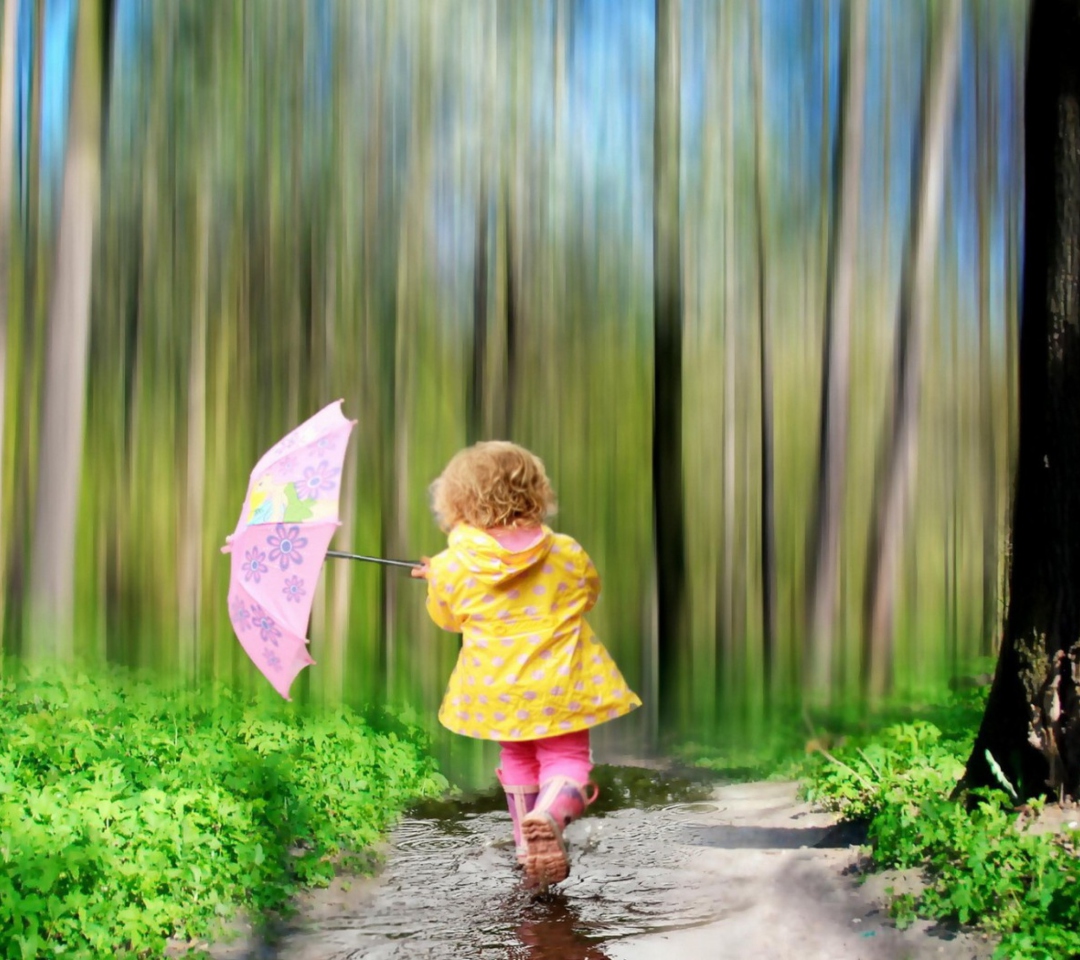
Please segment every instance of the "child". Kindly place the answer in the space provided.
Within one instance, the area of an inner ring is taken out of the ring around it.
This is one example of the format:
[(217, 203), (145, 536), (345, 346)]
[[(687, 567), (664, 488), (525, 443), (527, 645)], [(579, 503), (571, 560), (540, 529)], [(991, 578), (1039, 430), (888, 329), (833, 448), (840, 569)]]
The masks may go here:
[(530, 881), (545, 886), (565, 880), (569, 869), (563, 829), (596, 799), (596, 788), (588, 779), (592, 768), (589, 729), (641, 705), (583, 616), (596, 603), (601, 583), (591, 560), (571, 537), (554, 533), (542, 522), (554, 512), (554, 496), (541, 460), (523, 448), (506, 441), (481, 442), (456, 454), (431, 488), (434, 512), (441, 528), (449, 533), (448, 548), (411, 573), (428, 580), (427, 609), (438, 626), (464, 635), (461, 650), (438, 715), (441, 723), (455, 733), (501, 743), (500, 768), (495, 772), (505, 791), (512, 820), (518, 859)]

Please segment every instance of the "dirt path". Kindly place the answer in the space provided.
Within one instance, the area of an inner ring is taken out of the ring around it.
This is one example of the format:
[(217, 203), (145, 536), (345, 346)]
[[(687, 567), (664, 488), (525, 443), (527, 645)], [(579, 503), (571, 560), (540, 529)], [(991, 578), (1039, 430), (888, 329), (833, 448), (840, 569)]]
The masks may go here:
[(509, 820), (493, 794), (447, 816), (416, 816), (403, 822), (392, 839), (386, 867), (375, 881), (340, 882), (307, 898), (299, 919), (273, 947), (243, 941), (212, 951), (217, 960), (251, 957), (317, 960), (710, 960), (714, 958), (769, 958), (773, 960), (901, 960), (988, 958), (993, 950), (979, 938), (931, 931), (925, 923), (901, 932), (890, 924), (882, 905), (883, 881), (859, 886), (850, 872), (859, 855), (833, 827), (833, 819), (797, 801), (795, 783), (756, 783), (706, 789), (690, 802), (612, 810), (576, 823), (568, 830), (574, 861), (571, 877), (554, 893), (536, 898), (523, 889), (508, 842)]

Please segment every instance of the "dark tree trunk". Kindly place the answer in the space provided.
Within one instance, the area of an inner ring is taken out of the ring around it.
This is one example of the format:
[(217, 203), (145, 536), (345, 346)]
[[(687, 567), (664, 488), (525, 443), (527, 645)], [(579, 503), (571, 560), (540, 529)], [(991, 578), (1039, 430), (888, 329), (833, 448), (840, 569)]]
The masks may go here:
[(675, 671), (678, 651), (686, 641), (684, 511), (682, 456), (682, 300), (679, 169), (680, 143), (680, 0), (656, 0), (655, 116), (654, 123), (654, 400), (652, 464), (659, 637), (658, 660), (661, 712), (670, 718), (676, 708)]
[(840, 561), (840, 539), (847, 455), (848, 403), (850, 376), (850, 335), (858, 236), (858, 208), (860, 199), (866, 63), (867, 12), (865, 4), (852, 0), (844, 5), (837, 149), (832, 165), (832, 213), (829, 231), (817, 484), (813, 522), (808, 547), (806, 630), (808, 667), (805, 686), (814, 698), (827, 701), (832, 691), (835, 617)]
[(993, 757), (1022, 798), (1043, 794), (1080, 796), (1080, 56), (1080, 0), (1035, 0), (1031, 14), (1025, 99), (1025, 243), (1022, 292), (1019, 370), (1020, 437), (1012, 520), (1012, 551), (1009, 578), (1009, 604), (1004, 637), (987, 708), (964, 779), (968, 786), (996, 784), (986, 753)]

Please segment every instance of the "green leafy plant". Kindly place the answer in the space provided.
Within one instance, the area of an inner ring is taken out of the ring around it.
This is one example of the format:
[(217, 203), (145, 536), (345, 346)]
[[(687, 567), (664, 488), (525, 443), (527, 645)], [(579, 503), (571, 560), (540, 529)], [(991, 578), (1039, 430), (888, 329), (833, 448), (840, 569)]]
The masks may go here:
[(806, 796), (850, 819), (867, 820), (873, 864), (878, 868), (921, 869), (926, 883), (920, 893), (896, 896), (890, 908), (898, 923), (907, 924), (919, 916), (979, 925), (1000, 937), (997, 956), (1020, 960), (1052, 960), (1080, 956), (1080, 863), (1077, 856), (1080, 831), (1056, 835), (1033, 831), (1027, 825), (1038, 820), (1042, 805), (1034, 803), (1025, 817), (1019, 817), (1006, 790), (972, 790), (973, 808), (952, 796), (974, 737), (974, 724), (965, 736), (955, 728), (946, 733), (932, 723), (918, 721), (889, 726), (878, 733), (844, 743), (833, 752), (823, 751), (807, 765)]
[(805, 791), (807, 799), (815, 800), (850, 819), (871, 819), (886, 808), (909, 806), (912, 798), (950, 793), (963, 771), (963, 764), (951, 744), (942, 742), (941, 731), (934, 725), (921, 720), (886, 727), (878, 737), (862, 744), (855, 740), (838, 752), (844, 759), (823, 751)]
[(341, 866), (364, 867), (370, 849), (409, 801), (440, 794), (447, 785), (426, 752), (419, 729), (390, 715), (366, 717), (347, 709), (307, 713), (288, 704), (241, 696), (223, 686), (196, 693), (169, 691), (116, 672), (95, 675), (10, 671), (0, 687), (0, 723), (5, 731), (0, 752), (0, 956), (10, 958), (160, 956), (170, 938), (186, 942), (205, 935), (242, 904), (257, 917), (287, 910), (290, 897), (304, 885), (325, 883)]

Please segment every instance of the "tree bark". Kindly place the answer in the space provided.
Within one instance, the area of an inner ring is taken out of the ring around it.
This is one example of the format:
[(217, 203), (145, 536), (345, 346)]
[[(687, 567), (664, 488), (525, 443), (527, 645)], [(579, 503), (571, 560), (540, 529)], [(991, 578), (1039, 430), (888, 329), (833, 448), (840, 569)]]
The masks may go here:
[(960, 47), (960, 0), (946, 0), (942, 5), (934, 63), (922, 99), (918, 144), (920, 154), (912, 165), (911, 214), (903, 263), (897, 325), (896, 360), (891, 408), (884, 436), (869, 546), (864, 607), (863, 681), (865, 693), (872, 701), (884, 694), (890, 681), (894, 603), (904, 529), (907, 520), (916, 469), (918, 404), (920, 395), (922, 339), (932, 312), (932, 285), (943, 194), (947, 149), (956, 94)]
[(100, 186), (100, 123), (102, 96), (101, 0), (81, 0), (79, 5), (69, 123), (69, 136), (64, 168), (57, 259), (48, 319), (30, 588), (33, 617), (41, 628), (34, 639), (31, 653), (70, 658), (74, 650), (72, 630), (76, 533), (81, 473), (93, 252)]
[(996, 784), (987, 756), (992, 756), (1021, 798), (1042, 795), (1080, 797), (1080, 57), (1080, 0), (1035, 0), (1031, 14), (1025, 96), (1025, 228), (1019, 358), (1019, 447), (1012, 517), (1013, 544), (1009, 576), (1009, 606), (1001, 651), (986, 710), (964, 777), (968, 786)]
[(661, 714), (670, 719), (676, 711), (676, 666), (679, 652), (687, 643), (682, 427), (682, 352), (683, 318), (680, 225), (680, 0), (656, 0), (656, 22), (654, 146), (654, 401), (652, 455), (653, 512), (658, 611), (658, 665)]
[(829, 240), (819, 438), (818, 478), (813, 525), (809, 542), (806, 630), (808, 662), (807, 685), (811, 697), (827, 700), (831, 691), (840, 542), (847, 460), (848, 403), (850, 378), (850, 338), (858, 232), (858, 209), (860, 201), (866, 62), (867, 10), (865, 0), (847, 0), (844, 7), (838, 128), (841, 148), (833, 160), (832, 213)]

